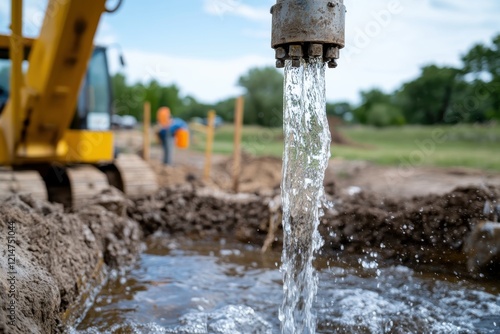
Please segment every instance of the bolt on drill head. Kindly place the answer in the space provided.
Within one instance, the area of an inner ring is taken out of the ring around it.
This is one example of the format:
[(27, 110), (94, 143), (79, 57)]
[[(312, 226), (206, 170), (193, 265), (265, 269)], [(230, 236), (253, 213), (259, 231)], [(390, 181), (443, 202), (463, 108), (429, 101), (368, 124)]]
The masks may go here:
[(276, 63), (279, 68), (287, 60), (292, 60), (292, 63), (299, 64), (302, 59), (307, 62), (313, 57), (322, 57), (324, 62), (328, 62), (329, 67), (336, 67), (336, 61), (339, 57), (339, 50), (345, 46), (345, 7), (342, 0), (277, 0), (276, 4), (271, 8), (272, 20), (272, 38), (271, 45), (275, 50)]

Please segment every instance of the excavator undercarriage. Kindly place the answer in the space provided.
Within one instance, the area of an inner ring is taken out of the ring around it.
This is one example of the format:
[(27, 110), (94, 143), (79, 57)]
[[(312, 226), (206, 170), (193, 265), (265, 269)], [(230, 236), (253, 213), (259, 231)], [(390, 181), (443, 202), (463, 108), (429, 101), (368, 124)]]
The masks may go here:
[(156, 175), (147, 162), (133, 154), (121, 154), (112, 163), (97, 165), (83, 164), (79, 165), (43, 164), (35, 166), (25, 166), (21, 169), (13, 169), (9, 167), (0, 167), (0, 201), (5, 199), (14, 194), (29, 194), (34, 198), (60, 203), (67, 207), (77, 208), (83, 205), (90, 199), (112, 186), (122, 191), (129, 197), (134, 198), (151, 194), (158, 190)]
[(109, 72), (105, 47), (95, 46), (93, 40), (102, 13), (117, 11), (121, 1), (111, 10), (106, 9), (106, 0), (81, 1), (77, 0), (62, 1), (50, 0), (39, 36), (35, 38), (25, 38), (22, 33), (23, 0), (11, 0), (11, 35), (0, 35), (0, 72), (9, 74), (0, 76), (0, 200), (14, 193), (30, 193), (33, 197), (62, 203), (67, 206), (77, 207), (83, 205), (90, 198), (112, 185), (132, 197), (154, 193), (158, 187), (155, 174), (147, 163), (135, 155), (115, 155), (113, 134), (110, 130), (113, 102)]

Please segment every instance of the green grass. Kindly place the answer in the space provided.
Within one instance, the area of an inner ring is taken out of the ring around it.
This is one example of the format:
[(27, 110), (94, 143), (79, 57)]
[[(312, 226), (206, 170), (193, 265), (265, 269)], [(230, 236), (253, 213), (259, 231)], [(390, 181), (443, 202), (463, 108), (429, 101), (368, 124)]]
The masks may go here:
[[(251, 154), (261, 156), (265, 155), (276, 156), (281, 156), (283, 148), (282, 133), (282, 129), (278, 128), (264, 128), (256, 126), (244, 126), (242, 133), (242, 140), (241, 144), (244, 151)], [(233, 152), (234, 127), (232, 126), (226, 125), (216, 129), (213, 149), (215, 153), (225, 154), (229, 154)], [(197, 132), (193, 132), (193, 138), (192, 147), (196, 150), (202, 151), (205, 150), (205, 135)]]
[[(444, 167), (468, 167), (500, 171), (500, 126), (456, 125), (458, 126), (410, 126), (379, 129), (365, 126), (357, 126), (340, 128), (342, 135), (350, 140), (355, 145), (332, 145), (332, 156), (350, 160), (366, 160), (385, 165), (439, 166)], [(251, 126), (244, 128), (242, 136), (242, 146), (245, 151), (257, 155), (264, 155), (281, 156), (283, 146), (281, 129), (269, 129)], [(232, 152), (233, 142), (233, 129), (230, 125), (217, 129), (214, 145), (214, 152), (228, 154)], [(194, 134), (194, 148), (198, 150), (204, 150), (204, 135)]]

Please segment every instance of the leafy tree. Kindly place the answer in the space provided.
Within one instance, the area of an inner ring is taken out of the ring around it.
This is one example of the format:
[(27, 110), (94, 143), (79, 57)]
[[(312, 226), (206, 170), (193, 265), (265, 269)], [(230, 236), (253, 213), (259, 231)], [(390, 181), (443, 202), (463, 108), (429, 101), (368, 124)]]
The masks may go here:
[(356, 121), (362, 124), (374, 125), (380, 127), (394, 125), (401, 125), (405, 124), (405, 119), (400, 109), (394, 104), (393, 97), (390, 95), (385, 93), (378, 89), (373, 89), (361, 93), (362, 101), (361, 105), (353, 111), (354, 116)]
[(226, 122), (230, 122), (234, 121), (234, 112), (236, 100), (236, 98), (232, 97), (234, 98), (230, 98), (220, 101), (214, 105), (214, 110), (216, 111), (217, 115), (221, 116)]
[(473, 105), (484, 108), (485, 118), (490, 119), (495, 119), (500, 120), (500, 34), (492, 39), (491, 45), (476, 44), (462, 59), (464, 64), (464, 72), (471, 75), (474, 79), (473, 84), (474, 87), (469, 98), (469, 111), (477, 114), (477, 108), (474, 108)]
[(463, 80), (456, 84), (452, 106), (445, 116), (445, 122), (454, 124), (459, 123), (478, 123), (485, 122), (492, 119), (492, 114), (493, 106), (488, 85), (481, 81), (468, 82)]
[(116, 73), (111, 79), (112, 86), (114, 97), (114, 113), (121, 115), (132, 115), (141, 120), (143, 113), (143, 106), (145, 101), (151, 102), (152, 118), (154, 122), (157, 110), (162, 106), (168, 106), (171, 110), (174, 116), (184, 117), (185, 109), (184, 102), (180, 95), (180, 90), (176, 85), (162, 86), (159, 82), (152, 80), (146, 85), (139, 83), (132, 85), (127, 84), (125, 75), (121, 73)]
[(162, 106), (168, 106), (171, 110), (173, 116), (178, 117), (185, 118), (185, 112), (183, 100), (180, 95), (180, 91), (179, 87), (174, 84), (162, 87), (159, 90), (158, 106), (155, 110)]
[(283, 75), (273, 67), (266, 67), (262, 68), (253, 68), (245, 75), (239, 78), (238, 84), (246, 89), (244, 122), (247, 124), (257, 124), (268, 127), (276, 127), (282, 125), (283, 102)]
[(416, 79), (403, 85), (397, 96), (399, 104), (402, 108), (406, 120), (412, 124), (431, 124), (444, 123), (446, 115), (452, 105), (453, 95), (459, 79), (460, 71), (454, 68), (446, 67), (440, 67), (433, 65), (422, 68), (421, 75)]
[(189, 119), (195, 117), (205, 117), (207, 116), (207, 112), (211, 109), (213, 109), (213, 106), (208, 104), (204, 104), (197, 101), (194, 97), (190, 96), (186, 96), (182, 101), (184, 110), (183, 113), (185, 119)]
[(139, 83), (132, 86), (127, 85), (125, 74), (118, 73), (111, 77), (111, 81), (114, 97), (113, 106), (115, 114), (124, 115), (132, 115), (141, 120), (142, 116), (143, 104), (145, 100), (145, 89), (143, 85)]
[(327, 115), (337, 117), (343, 120), (343, 121), (350, 122), (353, 120), (353, 107), (347, 102), (341, 102), (337, 103), (327, 103), (326, 107), (326, 111)]
[(397, 125), (405, 125), (405, 120), (400, 109), (396, 106), (392, 104), (386, 103), (374, 103), (368, 111), (367, 116), (367, 124), (372, 125), (377, 127), (381, 127)]

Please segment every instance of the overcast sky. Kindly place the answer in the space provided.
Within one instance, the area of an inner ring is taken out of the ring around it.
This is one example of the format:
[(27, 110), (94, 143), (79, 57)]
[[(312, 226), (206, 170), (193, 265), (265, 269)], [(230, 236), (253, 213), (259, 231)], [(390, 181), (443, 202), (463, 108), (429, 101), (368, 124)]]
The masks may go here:
[[(180, 87), (183, 94), (189, 94), (204, 102), (212, 102), (241, 93), (241, 89), (237, 85), (238, 78), (253, 66), (274, 65), (274, 53), (270, 47), (271, 17), (269, 10), (275, 0), (124, 0), (122, 8), (114, 14), (104, 14), (97, 37), (97, 44), (114, 45), (110, 51), (110, 61), (113, 71), (119, 70), (115, 45), (120, 45), (128, 65), (123, 69), (131, 82), (148, 80), (155, 78), (164, 84), (175, 83)], [(330, 101), (359, 101), (359, 91), (378, 87), (390, 92), (404, 82), (417, 76), (421, 66), (432, 63), (443, 65), (460, 65), (460, 56), (477, 42), (489, 42), (494, 35), (500, 33), (500, 0), (344, 0), (347, 8), (346, 40), (347, 46), (342, 50), (338, 68), (327, 72), (327, 96)], [(32, 36), (37, 34), (47, 1), (39, 0), (25, 0), (24, 26), (25, 34)], [(8, 32), (10, 0), (0, 0), (0, 33)], [(115, 0), (108, 0), (111, 7)]]

